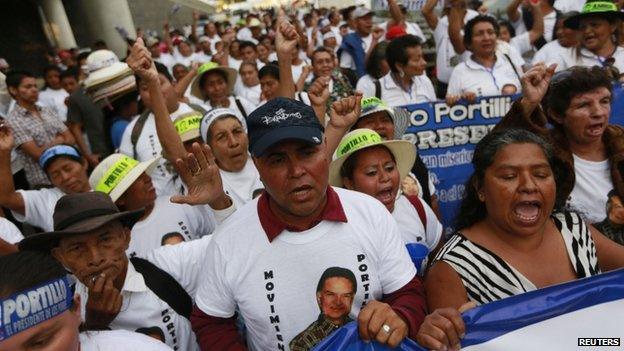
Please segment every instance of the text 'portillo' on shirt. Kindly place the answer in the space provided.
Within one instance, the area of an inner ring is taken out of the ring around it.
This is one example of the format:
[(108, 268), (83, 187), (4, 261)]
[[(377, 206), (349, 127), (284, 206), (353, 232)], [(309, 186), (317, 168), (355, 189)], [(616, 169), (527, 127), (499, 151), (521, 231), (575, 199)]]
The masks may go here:
[(413, 279), (416, 272), (401, 239), (396, 223), (382, 204), (366, 195), (342, 189), (335, 189), (348, 222), (324, 220), (312, 228), (302, 232), (283, 231), (270, 241), (259, 219), (258, 204), (263, 198), (254, 200), (238, 210), (213, 234), (213, 243), (208, 249), (205, 275), (196, 297), (197, 306), (207, 315), (220, 318), (230, 318), (237, 310), (244, 320), (248, 344), (252, 350), (291, 350), (290, 343), (300, 345), (319, 338), (318, 334), (328, 322), (338, 326), (355, 319), (364, 305), (369, 301), (381, 299), (383, 295), (397, 291)]

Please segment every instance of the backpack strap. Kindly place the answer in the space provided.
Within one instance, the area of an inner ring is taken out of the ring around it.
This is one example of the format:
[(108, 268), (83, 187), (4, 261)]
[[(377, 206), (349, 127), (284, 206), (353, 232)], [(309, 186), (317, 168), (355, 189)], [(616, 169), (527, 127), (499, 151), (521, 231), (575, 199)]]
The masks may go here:
[(297, 95), (299, 99), (300, 102), (304, 102), (302, 92), (298, 92)]
[(426, 231), (427, 225), (427, 218), (425, 210), (423, 205), (420, 199), (416, 196), (408, 195), (410, 196), (406, 196), (407, 198), (414, 207), (416, 210), (423, 226)]
[(504, 55), (505, 57), (512, 67), (520, 83), (522, 80), (521, 76), (518, 71), (516, 67), (512, 61), (510, 57), (506, 52)]
[(193, 300), (183, 287), (169, 274), (152, 263), (144, 259), (136, 257), (131, 257), (130, 261), (133, 265), (136, 271), (142, 275), (148, 288), (158, 296), (162, 300), (168, 304), (177, 314), (189, 320), (193, 306)]
[(141, 134), (147, 119), (151, 113), (151, 110), (146, 109), (138, 118), (132, 130), (131, 135), (131, 143), (133, 147), (133, 158), (138, 160), (137, 150), (136, 148), (138, 140)]
[(375, 87), (375, 97), (381, 99), (381, 85), (379, 80), (378, 79), (374, 79), (376, 80), (373, 80)]
[(241, 113), (244, 118), (247, 119), (247, 114), (241, 102), (238, 97), (235, 97), (235, 102), (237, 106), (237, 107)]

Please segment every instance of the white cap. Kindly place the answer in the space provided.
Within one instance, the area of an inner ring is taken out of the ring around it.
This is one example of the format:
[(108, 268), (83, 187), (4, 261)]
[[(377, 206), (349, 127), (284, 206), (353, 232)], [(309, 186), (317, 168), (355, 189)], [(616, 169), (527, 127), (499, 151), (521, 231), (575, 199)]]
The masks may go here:
[(89, 178), (90, 187), (96, 191), (104, 192), (109, 195), (113, 201), (117, 201), (123, 194), (144, 172), (150, 175), (158, 164), (159, 157), (150, 160), (145, 162), (139, 162), (123, 154), (116, 153), (109, 156), (100, 162), (95, 168)]
[(352, 14), (353, 18), (355, 18), (355, 19), (363, 17), (373, 13), (373, 11), (365, 7), (361, 6), (355, 9)]
[(333, 31), (329, 31), (325, 33), (324, 33), (322, 37), (323, 40), (327, 40), (332, 38), (336, 38), (336, 37)]

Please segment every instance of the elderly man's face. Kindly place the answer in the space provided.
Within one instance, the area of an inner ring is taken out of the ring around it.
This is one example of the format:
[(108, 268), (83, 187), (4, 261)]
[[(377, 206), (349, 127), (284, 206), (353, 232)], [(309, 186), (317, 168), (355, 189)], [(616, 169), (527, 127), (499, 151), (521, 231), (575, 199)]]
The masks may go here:
[(113, 281), (115, 286), (122, 287), (125, 279), (128, 263), (128, 259), (126, 255), (130, 240), (130, 230), (126, 228), (118, 221), (100, 228), (83, 234), (61, 239), (58, 246), (52, 250), (53, 256), (58, 260), (87, 287), (91, 287), (96, 279), (102, 275)]
[(354, 298), (354, 287), (350, 280), (342, 277), (333, 277), (326, 280), (321, 291), (317, 293), (317, 300), (322, 312), (329, 321), (336, 325), (343, 325), (345, 317), (347, 317), (350, 312), (352, 303)]
[(326, 199), (326, 191), (328, 184), (328, 162), (325, 144), (315, 145), (296, 140), (286, 140), (269, 148), (263, 156), (254, 158), (254, 161), (267, 191), (276, 205), (275, 212), (289, 219), (305, 221), (309, 217), (313, 217), (323, 210)]

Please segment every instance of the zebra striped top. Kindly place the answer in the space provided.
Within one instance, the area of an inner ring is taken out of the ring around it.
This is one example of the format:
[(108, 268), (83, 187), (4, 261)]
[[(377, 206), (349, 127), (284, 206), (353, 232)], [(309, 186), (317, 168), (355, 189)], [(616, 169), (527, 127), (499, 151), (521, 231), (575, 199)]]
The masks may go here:
[[(514, 268), (497, 255), (486, 248), (470, 241), (462, 234), (458, 232), (449, 240), (435, 258), (434, 262), (440, 260), (450, 265), (459, 275), (467, 292), (469, 300), (475, 302), (479, 305), (537, 289), (535, 285)], [(588, 227), (579, 215), (573, 212), (554, 212), (551, 217), (564, 240), (570, 260), (578, 278), (582, 278), (595, 275), (600, 273), (597, 260), (595, 246)]]

